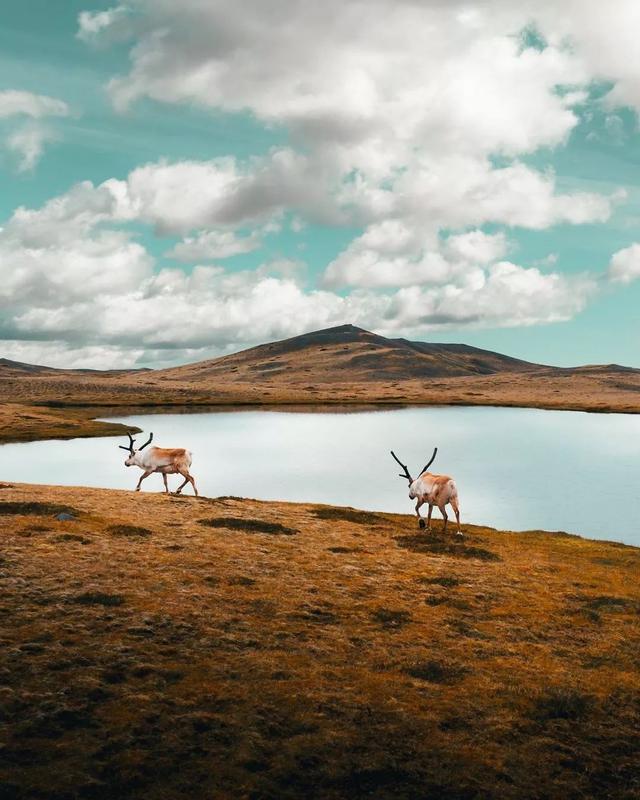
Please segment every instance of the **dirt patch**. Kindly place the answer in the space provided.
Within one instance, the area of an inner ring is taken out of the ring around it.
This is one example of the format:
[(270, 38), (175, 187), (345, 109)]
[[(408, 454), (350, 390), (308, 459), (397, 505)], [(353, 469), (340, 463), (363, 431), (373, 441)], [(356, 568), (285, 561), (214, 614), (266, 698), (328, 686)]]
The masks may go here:
[(541, 694), (535, 699), (530, 715), (535, 721), (543, 722), (551, 720), (564, 720), (577, 721), (583, 719), (593, 706), (593, 697), (573, 688), (561, 687), (555, 687), (546, 692)]
[(115, 607), (123, 605), (125, 601), (124, 596), (117, 594), (113, 594), (98, 592), (85, 592), (71, 598), (69, 602), (80, 605), (94, 605)]
[(425, 535), (411, 535), (394, 537), (398, 546), (413, 552), (438, 555), (445, 555), (467, 559), (475, 559), (490, 562), (496, 562), (501, 561), (500, 556), (493, 552), (480, 547), (469, 545), (462, 541), (456, 541), (442, 537), (436, 537), (432, 534)]
[(81, 544), (86, 545), (91, 543), (91, 539), (85, 536), (79, 534), (69, 533), (64, 533), (55, 537), (53, 541), (60, 542), (76, 542)]
[(330, 608), (323, 606), (319, 606), (305, 605), (297, 612), (291, 615), (290, 618), (322, 625), (332, 625), (337, 623), (338, 619), (336, 615)]
[(388, 631), (401, 628), (412, 620), (411, 614), (405, 610), (385, 608), (378, 608), (372, 615), (372, 620)]
[(209, 527), (240, 531), (250, 533), (260, 533), (274, 535), (281, 535), (290, 536), (299, 533), (299, 530), (277, 523), (256, 519), (248, 518), (218, 517), (198, 520), (199, 524)]
[(115, 536), (129, 538), (148, 538), (152, 536), (152, 531), (145, 527), (126, 524), (115, 525), (109, 526), (108, 531)]
[(365, 525), (385, 524), (386, 520), (383, 516), (372, 512), (363, 511), (351, 508), (330, 507), (314, 509), (311, 511), (318, 519), (325, 520), (337, 520)]
[(592, 610), (602, 612), (621, 612), (623, 611), (636, 612), (640, 611), (640, 607), (637, 601), (626, 598), (604, 595), (606, 596), (598, 596), (581, 598), (584, 606)]
[(460, 585), (460, 581), (456, 576), (443, 575), (439, 576), (420, 578), (418, 582), (428, 585), (436, 585), (447, 588), (453, 588)]
[(29, 501), (4, 501), (0, 503), (0, 515), (26, 515), (49, 516), (54, 516), (58, 514), (69, 514), (77, 517), (81, 512), (70, 506), (52, 503)]
[(228, 585), (235, 586), (240, 586), (249, 587), (253, 586), (258, 582), (254, 579), (246, 576), (239, 575), (241, 576), (233, 576), (229, 577), (227, 581)]
[(640, 602), (632, 599), (622, 597), (607, 595), (594, 596), (580, 595), (572, 595), (568, 597), (571, 604), (569, 608), (570, 613), (582, 615), (591, 621), (597, 623), (601, 621), (603, 614), (631, 614), (636, 615), (640, 614)]
[(469, 671), (469, 670), (461, 665), (454, 662), (448, 662), (433, 660), (427, 660), (414, 663), (404, 668), (405, 673), (414, 678), (432, 683), (443, 684), (453, 684), (462, 680)]

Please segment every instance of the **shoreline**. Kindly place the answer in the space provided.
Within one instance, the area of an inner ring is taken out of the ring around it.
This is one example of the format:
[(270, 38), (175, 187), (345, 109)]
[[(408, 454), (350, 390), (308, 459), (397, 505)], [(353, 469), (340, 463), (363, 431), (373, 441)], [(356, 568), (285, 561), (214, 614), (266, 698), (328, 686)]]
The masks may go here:
[(415, 399), (410, 397), (404, 400), (384, 398), (350, 399), (342, 397), (333, 400), (318, 398), (293, 398), (276, 401), (269, 399), (262, 400), (244, 399), (237, 401), (227, 399), (190, 402), (169, 402), (165, 401), (115, 404), (106, 402), (36, 401), (0, 402), (0, 444), (17, 443), (53, 439), (62, 440), (124, 435), (129, 428), (121, 423), (99, 421), (98, 416), (126, 416), (131, 414), (236, 412), (260, 410), (277, 412), (296, 411), (315, 413), (342, 413), (410, 408), (459, 407), (481, 408), (515, 408), (554, 411), (578, 412), (594, 414), (625, 414), (632, 415), (640, 413), (640, 407), (606, 405), (601, 402), (580, 403), (565, 401), (527, 403), (495, 398), (453, 398)]

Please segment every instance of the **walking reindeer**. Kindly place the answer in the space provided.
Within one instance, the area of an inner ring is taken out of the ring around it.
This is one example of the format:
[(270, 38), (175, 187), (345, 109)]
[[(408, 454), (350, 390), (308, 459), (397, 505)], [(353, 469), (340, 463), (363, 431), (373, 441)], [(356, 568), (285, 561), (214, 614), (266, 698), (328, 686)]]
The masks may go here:
[(129, 446), (117, 446), (128, 451), (129, 455), (125, 462), (125, 467), (136, 466), (144, 471), (137, 484), (136, 491), (140, 491), (142, 481), (153, 473), (162, 473), (165, 489), (165, 493), (169, 493), (167, 481), (167, 474), (179, 474), (184, 477), (184, 481), (177, 490), (175, 494), (179, 494), (185, 485), (190, 482), (197, 497), (198, 493), (195, 482), (189, 471), (192, 461), (192, 455), (190, 451), (182, 448), (176, 449), (169, 449), (152, 446), (146, 453), (141, 452), (153, 441), (153, 433), (151, 433), (147, 441), (137, 449), (134, 447), (135, 441), (131, 434), (127, 433), (129, 440)]
[(405, 473), (398, 476), (408, 479), (409, 485), (409, 498), (416, 501), (415, 511), (418, 517), (420, 529), (425, 527), (425, 520), (420, 514), (419, 509), (423, 504), (428, 503), (428, 514), (426, 524), (427, 530), (431, 530), (430, 524), (433, 507), (438, 506), (444, 521), (443, 532), (446, 532), (448, 517), (446, 511), (447, 503), (451, 506), (455, 514), (457, 522), (457, 535), (462, 535), (460, 528), (460, 519), (457, 488), (454, 480), (450, 476), (433, 474), (426, 471), (433, 462), (437, 453), (437, 447), (435, 447), (430, 460), (421, 471), (417, 478), (413, 479), (406, 467), (391, 450), (391, 455), (402, 468)]

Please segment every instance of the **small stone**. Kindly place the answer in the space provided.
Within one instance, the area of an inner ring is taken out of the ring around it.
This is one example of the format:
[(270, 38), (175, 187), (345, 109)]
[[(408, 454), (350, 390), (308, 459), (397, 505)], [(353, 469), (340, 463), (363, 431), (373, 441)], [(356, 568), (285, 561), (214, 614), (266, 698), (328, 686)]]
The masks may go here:
[(62, 521), (71, 521), (76, 519), (75, 516), (66, 512), (63, 512), (56, 515), (56, 519)]

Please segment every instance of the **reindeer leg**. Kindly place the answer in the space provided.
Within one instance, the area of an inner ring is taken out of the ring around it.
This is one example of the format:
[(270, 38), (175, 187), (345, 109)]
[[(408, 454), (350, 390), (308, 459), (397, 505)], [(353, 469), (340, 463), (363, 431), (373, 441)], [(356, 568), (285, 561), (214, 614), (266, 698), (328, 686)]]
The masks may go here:
[(417, 499), (415, 509), (418, 518), (419, 526), (421, 529), (425, 527), (425, 522), (423, 518), (421, 516), (419, 510), (422, 505), (423, 505), (423, 501), (419, 499)]
[(427, 525), (427, 530), (430, 531), (431, 529), (431, 518), (433, 510), (433, 505), (429, 504), (428, 508)]
[(140, 491), (142, 481), (146, 478), (153, 473), (154, 470), (146, 470), (141, 476), (139, 480), (135, 491)]
[(165, 494), (169, 494), (168, 483), (167, 479), (167, 475), (166, 473), (162, 473), (163, 480), (165, 489)]
[(455, 498), (451, 498), (450, 503), (454, 511), (456, 517), (457, 525), (457, 532), (456, 532), (458, 536), (464, 536), (460, 528), (460, 515), (458, 502), (457, 498), (453, 497)]
[(189, 478), (187, 476), (184, 472), (180, 471), (180, 475), (184, 476), (184, 480), (183, 482), (178, 488), (174, 494), (179, 495), (184, 487), (189, 482)]
[(439, 506), (439, 509), (443, 517), (444, 522), (443, 527), (443, 534), (446, 533), (447, 526), (448, 516), (446, 512), (446, 506), (442, 505), (444, 506)]
[(180, 473), (185, 479), (181, 485), (176, 492), (176, 494), (180, 494), (182, 490), (187, 483), (191, 483), (193, 487), (195, 496), (198, 496), (198, 492), (196, 487), (194, 478), (190, 474), (187, 470), (181, 471)]

